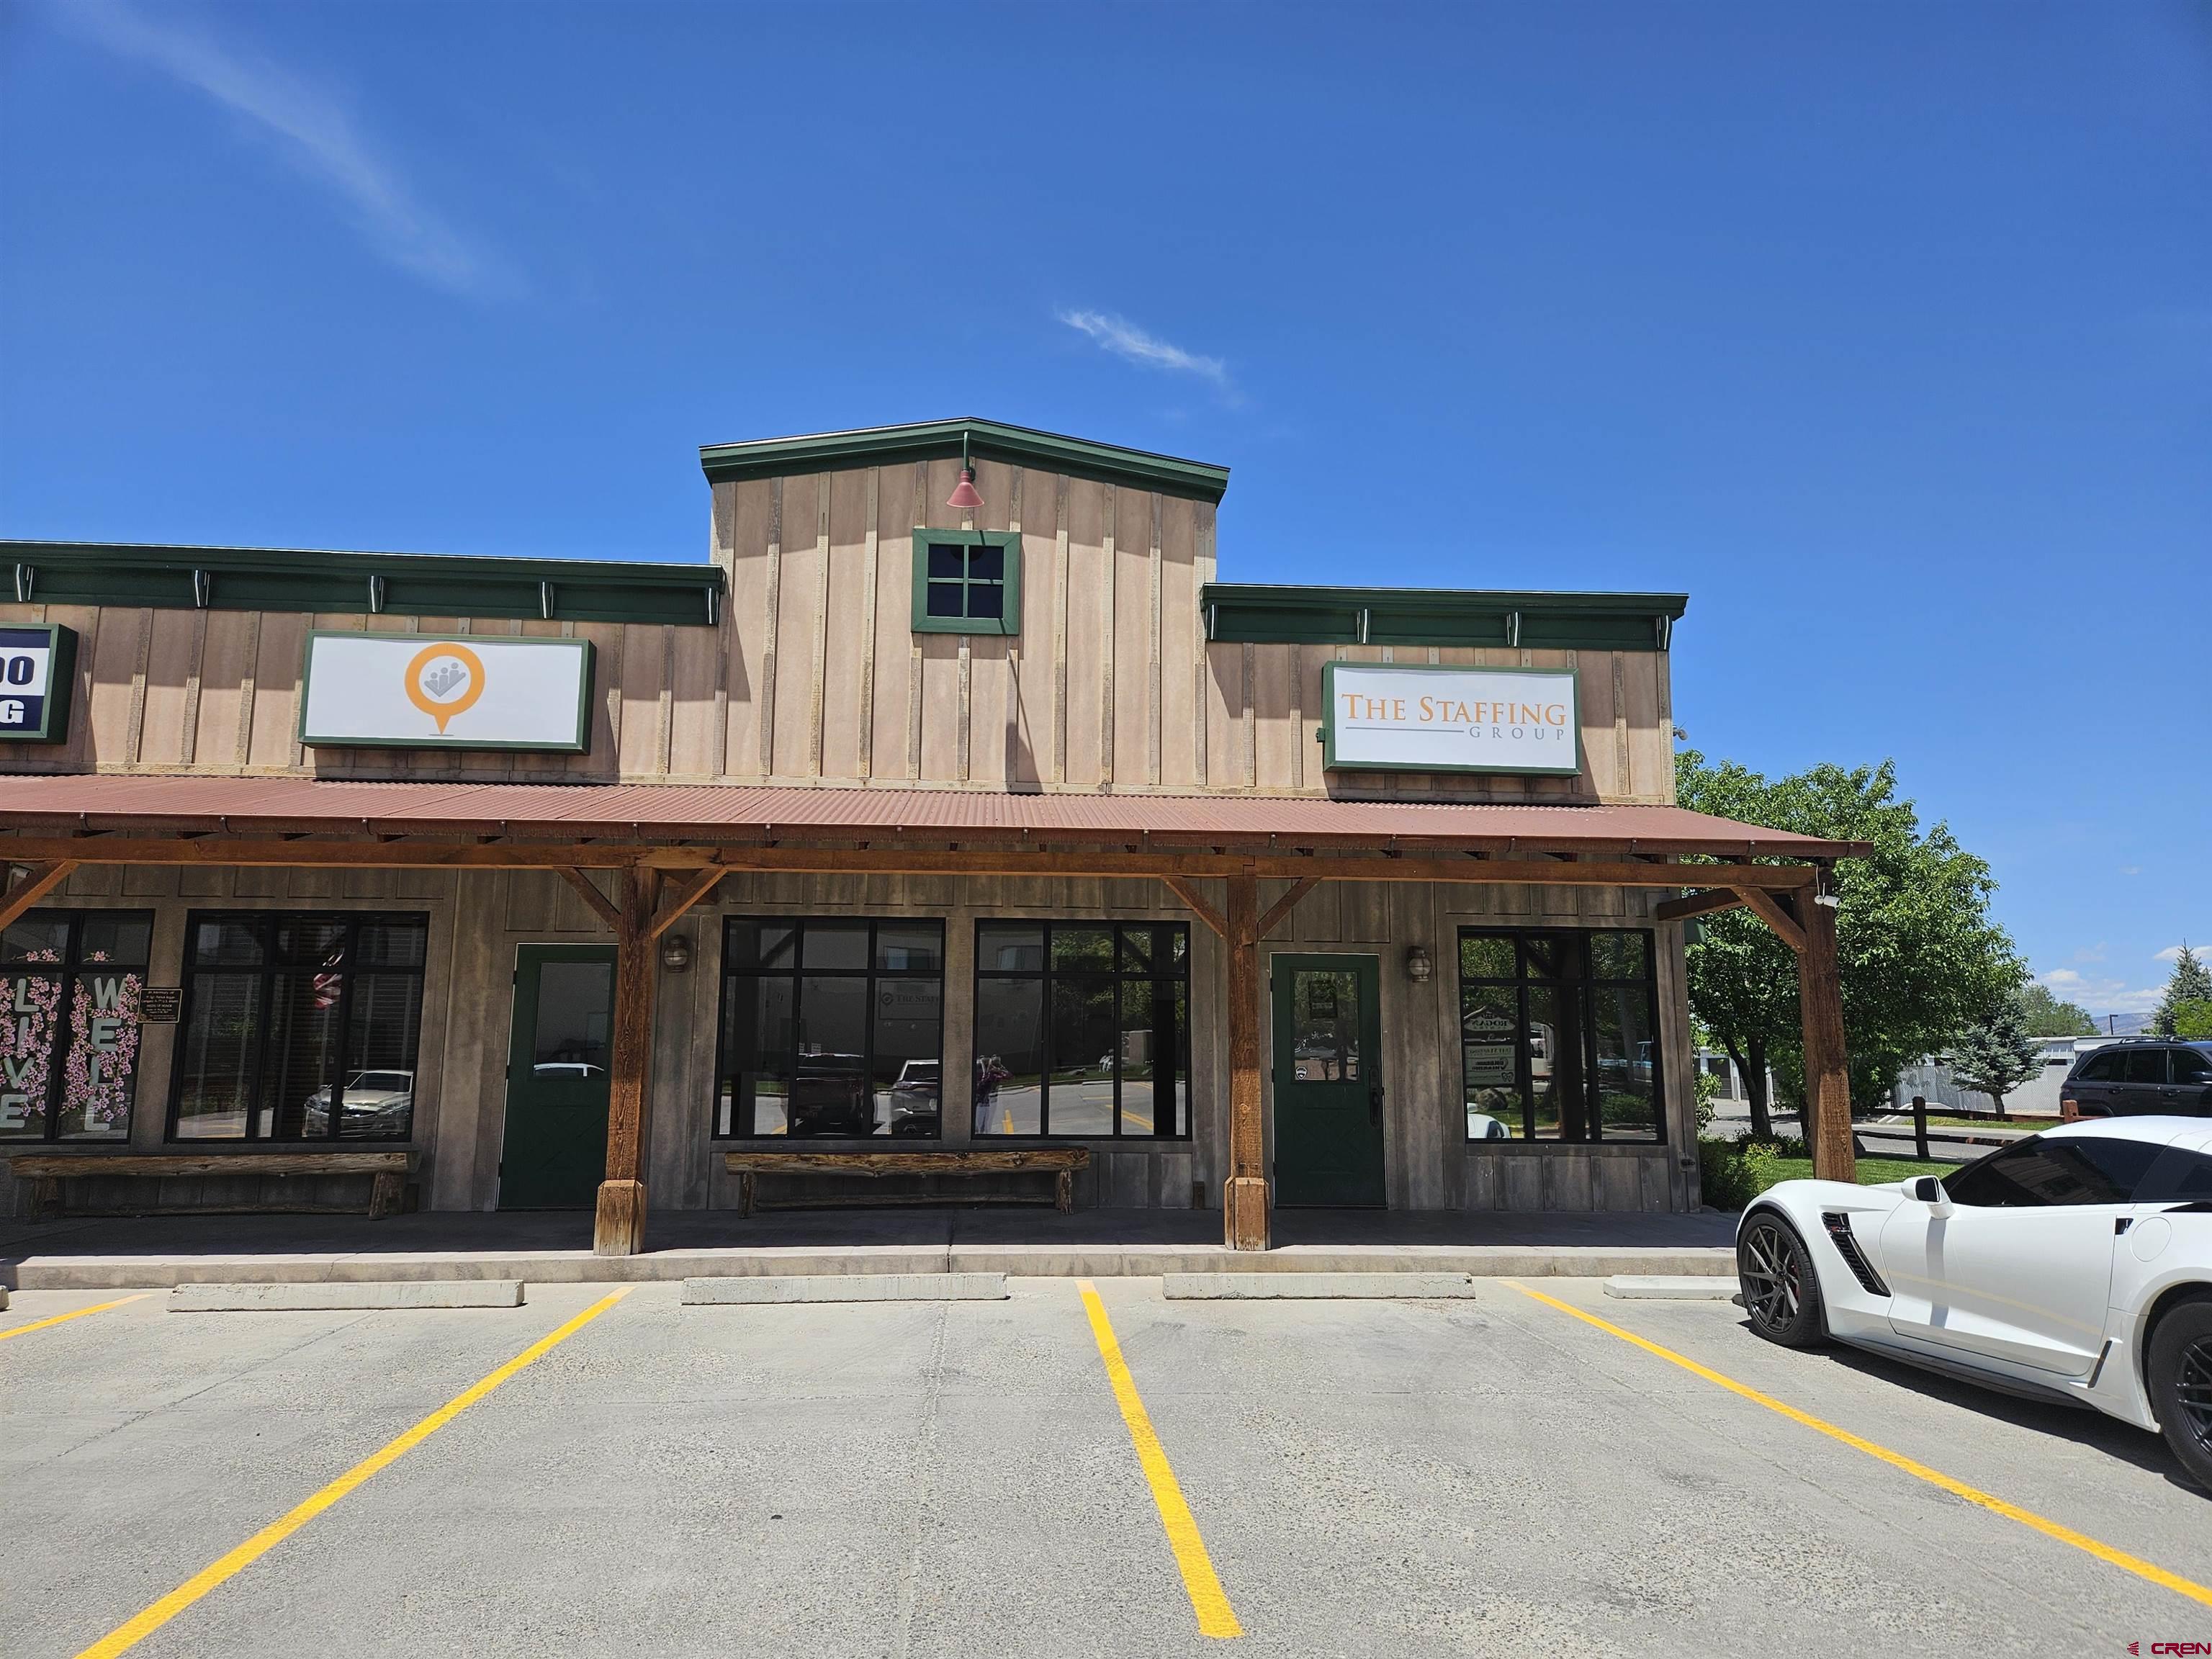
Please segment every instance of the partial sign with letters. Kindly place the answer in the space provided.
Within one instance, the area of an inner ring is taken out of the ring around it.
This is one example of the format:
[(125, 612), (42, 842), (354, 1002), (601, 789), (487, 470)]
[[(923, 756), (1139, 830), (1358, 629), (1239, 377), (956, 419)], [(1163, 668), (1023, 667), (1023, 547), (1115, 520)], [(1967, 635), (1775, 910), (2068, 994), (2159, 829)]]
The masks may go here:
[(308, 636), (300, 737), (307, 745), (586, 752), (589, 741), (593, 647), (587, 640), (315, 631)]
[(1330, 661), (1323, 665), (1324, 714), (1322, 726), (1325, 767), (1336, 769), (1574, 775), (1582, 769), (1576, 674), (1573, 670), (1498, 669)]
[(74, 677), (75, 631), (61, 625), (0, 625), (0, 740), (61, 743), (68, 737), (70, 693)]

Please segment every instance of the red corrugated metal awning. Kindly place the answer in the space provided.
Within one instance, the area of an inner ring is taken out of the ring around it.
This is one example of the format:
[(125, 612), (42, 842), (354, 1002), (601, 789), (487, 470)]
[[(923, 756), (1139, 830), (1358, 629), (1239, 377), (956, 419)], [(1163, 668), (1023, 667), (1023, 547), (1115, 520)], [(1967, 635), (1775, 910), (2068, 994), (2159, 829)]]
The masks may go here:
[(0, 830), (161, 833), (447, 835), (704, 842), (906, 841), (1051, 846), (1114, 844), (1235, 848), (1412, 849), (1820, 859), (1855, 855), (1860, 844), (1798, 836), (1663, 805), (1440, 803), (1227, 794), (1038, 793), (864, 787), (377, 781), (110, 774), (0, 776)]

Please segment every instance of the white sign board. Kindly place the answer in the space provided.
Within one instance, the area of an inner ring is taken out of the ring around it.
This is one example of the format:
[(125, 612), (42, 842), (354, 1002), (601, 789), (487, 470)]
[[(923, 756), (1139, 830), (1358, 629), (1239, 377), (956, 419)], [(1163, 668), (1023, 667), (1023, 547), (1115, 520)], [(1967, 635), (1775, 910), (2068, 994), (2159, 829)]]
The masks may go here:
[(1403, 771), (1576, 774), (1581, 768), (1576, 675), (1572, 670), (1502, 670), (1332, 661), (1323, 665), (1325, 768)]
[(592, 648), (587, 640), (476, 636), (450, 637), (317, 631), (309, 635), (300, 726), (301, 741), (307, 745), (518, 750), (584, 752), (588, 745)]

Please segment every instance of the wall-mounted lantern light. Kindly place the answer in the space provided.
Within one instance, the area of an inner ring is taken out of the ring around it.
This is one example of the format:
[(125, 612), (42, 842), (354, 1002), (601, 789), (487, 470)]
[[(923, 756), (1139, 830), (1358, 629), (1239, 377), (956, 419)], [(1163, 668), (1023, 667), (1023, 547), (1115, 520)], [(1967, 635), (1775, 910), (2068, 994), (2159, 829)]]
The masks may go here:
[(1406, 970), (1408, 979), (1415, 983), (1427, 983), (1433, 978), (1434, 963), (1429, 950), (1424, 945), (1416, 945), (1408, 948), (1406, 958)]
[(663, 936), (660, 950), (661, 963), (667, 971), (678, 974), (687, 972), (692, 963), (692, 945), (689, 937), (682, 933), (671, 933)]

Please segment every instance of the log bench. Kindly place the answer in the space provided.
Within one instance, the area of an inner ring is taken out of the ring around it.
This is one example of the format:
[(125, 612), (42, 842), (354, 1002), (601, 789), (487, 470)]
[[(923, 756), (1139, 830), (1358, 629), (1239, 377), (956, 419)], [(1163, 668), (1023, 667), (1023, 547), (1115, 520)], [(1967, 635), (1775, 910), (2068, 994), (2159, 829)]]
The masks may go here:
[[(117, 1154), (90, 1151), (3, 1154), (12, 1176), (33, 1181), (33, 1218), (46, 1218), (63, 1214), (63, 1182), (114, 1176), (371, 1176), (367, 1215), (378, 1219), (398, 1212), (418, 1154), (411, 1150), (344, 1151), (299, 1152)], [(133, 1212), (141, 1214), (246, 1212), (322, 1212), (335, 1206), (270, 1201), (208, 1206), (153, 1206)]]
[[(904, 1174), (964, 1176), (1030, 1172), (1054, 1176), (1054, 1203), (1061, 1213), (1073, 1211), (1073, 1172), (1088, 1165), (1090, 1149), (1078, 1146), (1000, 1149), (957, 1148), (911, 1151), (763, 1150), (728, 1151), (724, 1155), (726, 1168), (739, 1177), (739, 1214), (749, 1217), (754, 1212), (756, 1176), (762, 1173), (873, 1177)], [(824, 1205), (915, 1204), (943, 1201), (931, 1194), (840, 1195), (818, 1200)], [(974, 1202), (1022, 1201), (1006, 1194), (974, 1194)]]

